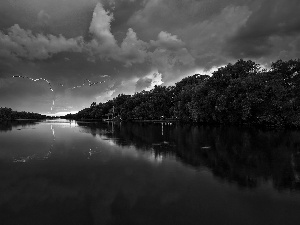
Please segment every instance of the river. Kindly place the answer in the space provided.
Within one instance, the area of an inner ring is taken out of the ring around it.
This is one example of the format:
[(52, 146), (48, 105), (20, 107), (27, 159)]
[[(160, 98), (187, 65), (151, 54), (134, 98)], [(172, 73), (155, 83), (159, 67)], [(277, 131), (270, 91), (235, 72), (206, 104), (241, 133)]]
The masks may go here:
[(81, 224), (143, 224), (173, 224), (223, 224), (256, 224), (300, 224), (300, 131), (286, 130), (274, 130), (220, 126), (216, 127), (208, 126), (183, 125), (172, 123), (96, 123), (61, 120), (49, 120), (37, 122), (22, 121), (0, 124), (0, 224), (39, 224)]

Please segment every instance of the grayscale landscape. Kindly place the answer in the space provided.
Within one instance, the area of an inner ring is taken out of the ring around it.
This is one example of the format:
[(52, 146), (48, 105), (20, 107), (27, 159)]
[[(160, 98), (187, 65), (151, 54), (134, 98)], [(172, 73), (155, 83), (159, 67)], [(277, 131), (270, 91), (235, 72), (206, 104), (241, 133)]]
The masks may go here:
[(80, 0), (2, 0), (0, 4), (0, 225), (160, 225), (220, 225), (268, 225), (294, 225), (300, 222), (300, 35), (300, 0)]

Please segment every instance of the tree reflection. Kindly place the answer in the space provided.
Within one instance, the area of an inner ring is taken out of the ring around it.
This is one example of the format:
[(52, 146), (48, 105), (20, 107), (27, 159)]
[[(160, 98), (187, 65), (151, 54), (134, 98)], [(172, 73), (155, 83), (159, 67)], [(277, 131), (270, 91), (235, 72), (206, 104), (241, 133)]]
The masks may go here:
[(12, 131), (12, 128), (20, 129), (22, 128), (26, 128), (34, 125), (38, 123), (36, 121), (32, 121), (28, 120), (26, 121), (5, 121), (0, 123), (0, 132), (5, 132)]
[[(106, 137), (112, 139), (117, 145), (124, 146), (134, 145), (138, 150), (149, 151), (154, 151), (154, 155), (161, 156), (173, 155), (179, 160), (188, 165), (198, 168), (207, 168), (211, 170), (215, 176), (237, 184), (241, 187), (258, 187), (262, 182), (271, 181), (277, 190), (286, 189), (300, 189), (300, 136), (298, 131), (276, 130), (262, 130), (254, 128), (196, 126), (191, 125), (149, 124), (138, 123), (114, 124), (85, 124), (84, 130), (89, 133)], [(162, 136), (161, 129), (162, 125), (164, 131)]]
[(6, 121), (1, 123), (0, 124), (0, 132), (7, 132), (12, 130), (12, 125), (10, 121)]

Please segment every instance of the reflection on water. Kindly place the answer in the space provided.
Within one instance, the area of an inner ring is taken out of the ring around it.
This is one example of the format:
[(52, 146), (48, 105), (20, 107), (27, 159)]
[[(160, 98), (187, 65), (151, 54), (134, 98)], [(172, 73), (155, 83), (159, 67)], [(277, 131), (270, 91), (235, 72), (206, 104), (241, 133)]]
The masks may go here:
[(270, 130), (266, 131), (255, 129), (245, 129), (234, 127), (212, 127), (184, 125), (185, 126), (165, 124), (141, 124), (133, 123), (120, 126), (121, 125), (115, 124), (114, 133), (109, 124), (100, 127), (96, 124), (87, 124), (83, 127), (81, 132), (91, 133), (94, 136), (98, 135), (107, 137), (117, 145), (122, 146), (129, 146), (133, 145), (137, 150), (152, 151), (156, 157), (161, 157), (173, 155), (179, 160), (188, 165), (198, 168), (208, 168), (218, 177), (245, 187), (254, 187), (269, 180), (273, 182), (274, 186), (278, 189), (300, 189), (300, 132), (280, 130), (274, 131)]
[(300, 132), (283, 130), (273, 131), (232, 127), (218, 127), (183, 125), (166, 123), (149, 124), (137, 123), (118, 124), (110, 123), (93, 123), (58, 120), (56, 121), (7, 123), (0, 125), (0, 220), (7, 224), (298, 224), (300, 217)]

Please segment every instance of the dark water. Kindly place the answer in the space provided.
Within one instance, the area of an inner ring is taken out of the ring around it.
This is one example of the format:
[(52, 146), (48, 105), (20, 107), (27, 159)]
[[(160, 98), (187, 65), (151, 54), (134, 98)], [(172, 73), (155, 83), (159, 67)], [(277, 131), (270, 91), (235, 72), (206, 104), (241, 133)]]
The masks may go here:
[(231, 127), (182, 126), (173, 124), (112, 124), (80, 123), (58, 120), (33, 123), (0, 124), (0, 224), (36, 224), (40, 225), (55, 224), (170, 224), (264, 224), (300, 224), (300, 131), (272, 131)]

